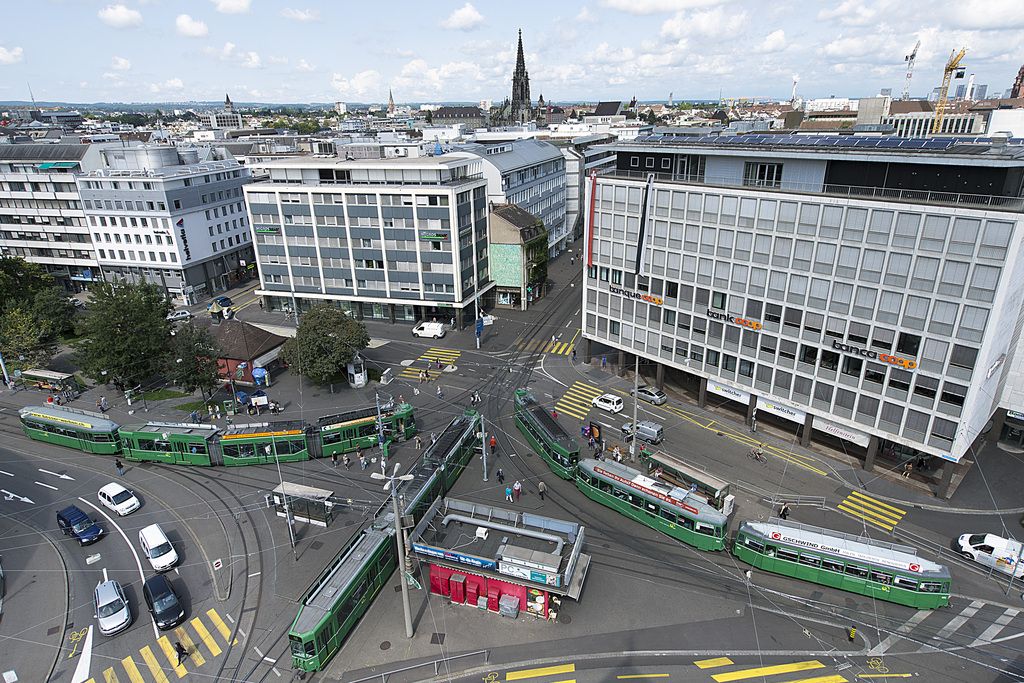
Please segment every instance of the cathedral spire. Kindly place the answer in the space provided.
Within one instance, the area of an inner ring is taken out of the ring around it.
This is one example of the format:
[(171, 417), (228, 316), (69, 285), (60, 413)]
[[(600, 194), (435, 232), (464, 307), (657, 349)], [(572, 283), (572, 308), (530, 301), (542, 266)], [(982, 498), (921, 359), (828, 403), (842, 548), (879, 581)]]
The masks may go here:
[(511, 113), (513, 121), (522, 122), (530, 120), (532, 106), (529, 87), (529, 77), (525, 65), (525, 60), (522, 39), (522, 32), (519, 28), (517, 59), (513, 76), (511, 106)]
[(522, 38), (522, 30), (519, 28), (518, 35), (518, 46), (516, 68), (517, 73), (521, 70), (525, 73), (525, 62)]
[(389, 87), (389, 99), (388, 103), (387, 110), (389, 116), (393, 116), (395, 112), (395, 105), (393, 97), (392, 91)]

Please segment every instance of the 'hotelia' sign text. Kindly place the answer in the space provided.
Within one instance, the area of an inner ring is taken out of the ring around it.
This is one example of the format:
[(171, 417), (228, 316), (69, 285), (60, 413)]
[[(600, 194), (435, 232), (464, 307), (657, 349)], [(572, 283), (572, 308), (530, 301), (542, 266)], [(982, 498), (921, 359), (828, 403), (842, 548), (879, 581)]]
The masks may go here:
[(646, 293), (626, 291), (621, 288), (613, 286), (609, 286), (610, 293), (621, 295), (628, 298), (645, 301), (652, 304), (660, 306), (663, 304), (663, 298)]
[(838, 350), (851, 355), (858, 355), (867, 358), (890, 364), (909, 370), (915, 369), (918, 365), (916, 361), (900, 357), (882, 353), (880, 354), (873, 350), (858, 347), (848, 344), (841, 343), (837, 340), (833, 340), (832, 345), (834, 349)]
[(707, 316), (712, 319), (719, 320), (727, 322), (754, 330), (760, 330), (763, 326), (761, 322), (733, 316), (727, 313), (715, 311), (708, 307), (707, 312)]

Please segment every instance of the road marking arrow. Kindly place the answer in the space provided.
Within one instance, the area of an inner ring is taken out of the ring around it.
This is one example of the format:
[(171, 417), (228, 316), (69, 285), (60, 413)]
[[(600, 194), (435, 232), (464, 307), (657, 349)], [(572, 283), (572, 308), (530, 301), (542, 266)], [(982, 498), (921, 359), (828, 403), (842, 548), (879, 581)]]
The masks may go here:
[(53, 472), (42, 468), (37, 468), (40, 472), (54, 476), (64, 480), (69, 480), (74, 481), (73, 478), (66, 474)]
[(34, 501), (26, 497), (21, 496), (0, 488), (0, 492), (4, 495), (6, 501), (10, 501), (16, 499), (22, 502), (30, 504), (34, 504)]
[(58, 490), (58, 488), (54, 486), (44, 483), (36, 481), (34, 483), (40, 486), (53, 490)]

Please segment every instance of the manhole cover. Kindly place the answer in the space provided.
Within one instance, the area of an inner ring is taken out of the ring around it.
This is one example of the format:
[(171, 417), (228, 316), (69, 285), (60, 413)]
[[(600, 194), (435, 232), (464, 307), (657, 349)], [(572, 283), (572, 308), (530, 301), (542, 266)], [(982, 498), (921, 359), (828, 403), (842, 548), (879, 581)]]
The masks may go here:
[(57, 626), (53, 627), (48, 629), (47, 631), (47, 635), (53, 635), (59, 632), (61, 627)]
[(430, 641), (432, 645), (443, 645), (445, 638), (445, 633), (433, 633), (431, 637), (431, 641)]
[(557, 622), (565, 624), (570, 624), (572, 621), (572, 617), (566, 614), (560, 614), (557, 618)]
[(528, 451), (526, 455), (526, 457), (530, 458), (534, 457), (534, 453), (532, 451)]
[(380, 648), (383, 652), (384, 651), (388, 650), (391, 646), (391, 645), (390, 641), (384, 641), (380, 643)]
[(394, 590), (396, 593), (401, 592), (402, 588), (403, 587), (399, 584), (394, 587)]
[(316, 550), (317, 550), (321, 549), (324, 545), (322, 541), (316, 540), (311, 543), (311, 549)]

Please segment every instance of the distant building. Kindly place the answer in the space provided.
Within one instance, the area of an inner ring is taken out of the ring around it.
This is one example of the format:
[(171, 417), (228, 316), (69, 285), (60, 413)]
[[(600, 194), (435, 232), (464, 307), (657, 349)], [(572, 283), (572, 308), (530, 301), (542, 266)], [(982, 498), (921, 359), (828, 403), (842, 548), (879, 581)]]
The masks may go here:
[(341, 115), (345, 115), (347, 112), (347, 107), (346, 103), (342, 102), (335, 102), (334, 107), (335, 113)]
[(522, 40), (522, 32), (520, 28), (518, 39), (516, 67), (513, 72), (511, 98), (506, 100), (497, 110), (493, 118), (498, 125), (522, 124), (534, 120), (535, 116), (530, 95), (529, 76), (525, 64), (525, 59)]
[(593, 173), (614, 166), (616, 158), (614, 150), (602, 146), (603, 143), (615, 142), (616, 138), (610, 134), (592, 134), (557, 140), (553, 142), (562, 152), (566, 165), (566, 226), (569, 242), (574, 241), (583, 235), (583, 212), (586, 179)]
[(1013, 85), (1010, 89), (1009, 98), (1024, 98), (1024, 66), (1021, 66), (1016, 77)]
[(495, 284), (496, 307), (527, 309), (529, 303), (539, 298), (542, 294), (543, 285), (547, 278), (548, 244), (547, 232), (542, 221), (530, 213), (513, 204), (500, 204), (490, 206), (489, 232), (489, 260), (492, 265), (491, 276)]
[(226, 95), (224, 107), (222, 111), (211, 113), (206, 115), (206, 120), (209, 127), (213, 129), (235, 129), (243, 127), (243, 120), (241, 115), (234, 112), (233, 105), (228, 95)]
[(592, 124), (605, 124), (620, 123), (626, 120), (625, 114), (623, 114), (623, 103), (619, 101), (608, 101), (604, 102), (600, 102), (593, 113), (584, 115), (583, 119), (585, 123)]
[(488, 126), (488, 114), (479, 108), (471, 106), (442, 106), (431, 113), (431, 125), (438, 126), (447, 126), (461, 124), (470, 129)]
[(396, 107), (391, 89), (389, 89), (389, 98), (387, 108), (387, 113), (389, 117), (393, 117), (395, 114)]
[(973, 95), (971, 99), (976, 101), (985, 99), (988, 94), (988, 84), (976, 84), (974, 88)]

